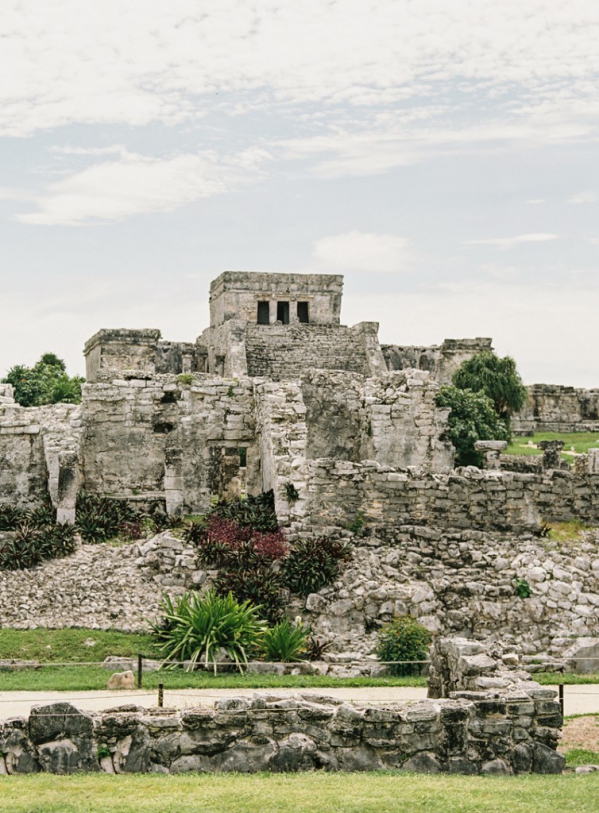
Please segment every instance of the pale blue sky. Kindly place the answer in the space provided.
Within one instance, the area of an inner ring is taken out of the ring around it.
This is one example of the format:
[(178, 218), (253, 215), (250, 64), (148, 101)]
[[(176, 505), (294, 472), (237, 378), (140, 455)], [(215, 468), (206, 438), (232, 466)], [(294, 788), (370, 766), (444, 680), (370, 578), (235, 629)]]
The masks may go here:
[(0, 375), (14, 363), (31, 363), (50, 349), (65, 358), (72, 372), (83, 372), (82, 345), (99, 327), (159, 327), (167, 338), (192, 341), (208, 323), (208, 282), (224, 269), (345, 273), (343, 321), (380, 320), (383, 342), (437, 344), (447, 337), (493, 336), (498, 352), (514, 354), (525, 380), (599, 387), (599, 92), (599, 6), (584, 0), (473, 0), (469, 2), (429, 0), (186, 1), (4, 0), (0, 24)]

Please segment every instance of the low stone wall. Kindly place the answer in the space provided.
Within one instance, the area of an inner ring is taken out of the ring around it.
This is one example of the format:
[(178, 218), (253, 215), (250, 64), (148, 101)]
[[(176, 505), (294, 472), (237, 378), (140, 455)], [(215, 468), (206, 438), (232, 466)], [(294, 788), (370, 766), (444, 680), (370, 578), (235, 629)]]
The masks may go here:
[(291, 518), (292, 533), (305, 533), (333, 526), (347, 528), (352, 526), (357, 517), (361, 517), (382, 533), (397, 526), (417, 523), (441, 529), (468, 529), (524, 532), (537, 530), (541, 520), (559, 522), (576, 520), (593, 525), (599, 524), (599, 475), (583, 474), (557, 469), (528, 473), (494, 470), (482, 470), (472, 467), (457, 469), (449, 474), (424, 472), (381, 465), (372, 460), (356, 463), (327, 458), (306, 461), (298, 471), (307, 485), (302, 513), (306, 517)]
[(471, 774), (560, 773), (564, 760), (554, 751), (561, 723), (558, 705), (535, 685), (530, 691), (517, 690), (503, 694), (477, 693), (455, 699), (372, 706), (308, 694), (276, 695), (257, 693), (251, 698), (233, 698), (216, 701), (214, 709), (200, 708), (173, 711), (124, 706), (94, 714), (81, 712), (67, 702), (34, 707), (28, 719), (17, 718), (0, 722), (0, 774), (18, 774), (40, 772), (69, 774), (86, 771), (114, 773), (257, 772), (261, 771), (292, 772), (320, 769), (331, 771), (359, 771), (393, 769), (431, 773), (447, 772)]

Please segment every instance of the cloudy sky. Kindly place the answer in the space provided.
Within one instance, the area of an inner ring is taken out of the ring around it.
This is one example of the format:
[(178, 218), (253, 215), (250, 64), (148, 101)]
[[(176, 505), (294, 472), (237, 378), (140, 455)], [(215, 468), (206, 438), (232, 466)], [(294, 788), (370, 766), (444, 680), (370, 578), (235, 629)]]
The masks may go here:
[(514, 355), (525, 380), (599, 387), (599, 4), (581, 0), (175, 0), (2, 0), (0, 27), (0, 375), (14, 363), (33, 363), (45, 350), (64, 356), (72, 372), (83, 372), (82, 345), (99, 327), (157, 327), (169, 339), (193, 340), (208, 323), (208, 282), (225, 269), (295, 272), (338, 272), (346, 274), (342, 322), (378, 321), (383, 342), (430, 345), (449, 337), (493, 336), (497, 351)]

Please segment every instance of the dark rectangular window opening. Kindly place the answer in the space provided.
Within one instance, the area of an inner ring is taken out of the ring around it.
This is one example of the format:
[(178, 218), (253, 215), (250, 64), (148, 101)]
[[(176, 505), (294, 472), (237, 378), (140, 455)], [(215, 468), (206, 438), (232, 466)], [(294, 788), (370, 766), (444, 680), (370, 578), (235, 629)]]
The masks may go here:
[(239, 462), (240, 467), (245, 468), (247, 465), (247, 449), (241, 446), (238, 450), (238, 454), (240, 462), (240, 464)]
[(270, 303), (267, 301), (259, 301), (257, 307), (257, 324), (264, 324), (268, 325), (270, 322)]
[(285, 325), (289, 324), (289, 302), (277, 302), (277, 321), (281, 322)]
[(309, 311), (308, 302), (297, 302), (297, 315), (299, 323), (309, 323)]

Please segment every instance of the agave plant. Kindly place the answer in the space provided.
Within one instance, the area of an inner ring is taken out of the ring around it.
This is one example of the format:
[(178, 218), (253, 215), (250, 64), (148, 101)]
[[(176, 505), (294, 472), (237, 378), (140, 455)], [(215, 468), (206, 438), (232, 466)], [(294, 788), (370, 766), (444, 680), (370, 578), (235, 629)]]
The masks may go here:
[(265, 630), (266, 622), (260, 619), (256, 608), (248, 600), (240, 604), (231, 593), (221, 597), (211, 590), (203, 595), (189, 591), (174, 601), (168, 596), (162, 597), (162, 622), (154, 626), (155, 633), (162, 642), (160, 647), (166, 662), (189, 661), (188, 668), (192, 671), (200, 661), (207, 668), (212, 663), (215, 675), (218, 667), (218, 657), (222, 648), (241, 672), (252, 651), (257, 648)]
[(309, 630), (300, 623), (293, 624), (286, 618), (270, 628), (266, 630), (262, 639), (262, 648), (267, 661), (282, 662), (300, 662), (305, 654)]

